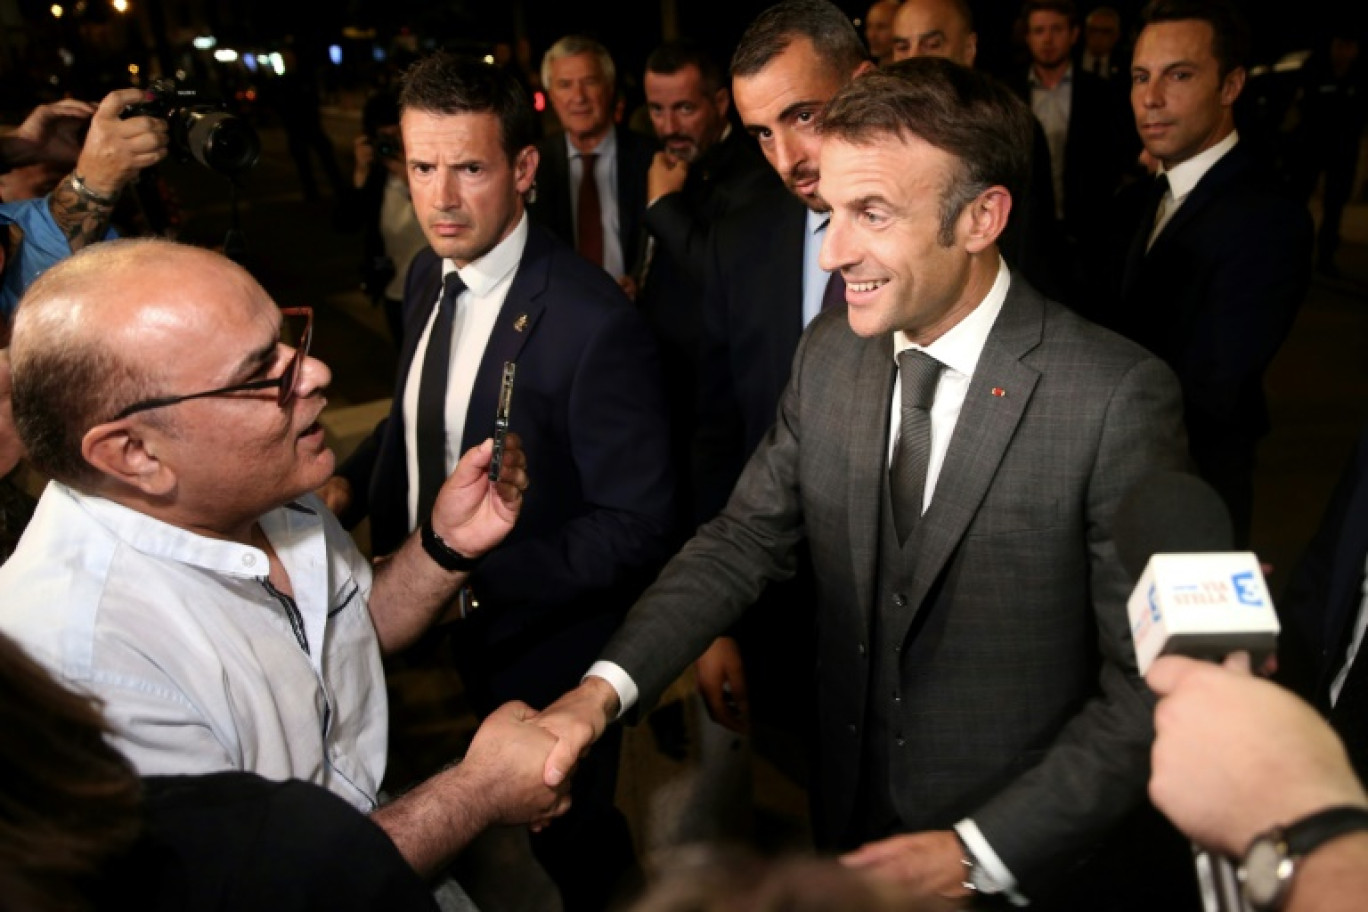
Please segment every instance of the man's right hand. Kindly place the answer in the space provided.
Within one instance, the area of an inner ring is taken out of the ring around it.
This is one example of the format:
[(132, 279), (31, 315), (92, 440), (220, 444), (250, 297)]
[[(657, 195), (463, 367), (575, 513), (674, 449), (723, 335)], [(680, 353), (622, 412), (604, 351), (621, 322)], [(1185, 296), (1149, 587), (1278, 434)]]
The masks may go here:
[(573, 772), (579, 761), (617, 715), (620, 707), (618, 694), (608, 682), (592, 675), (585, 678), (579, 686), (564, 695), (535, 717), (534, 721), (559, 739), (546, 759), (543, 772), (544, 781), (548, 787), (560, 787)]
[(90, 128), (75, 169), (92, 192), (107, 196), (115, 196), (143, 170), (161, 161), (167, 153), (170, 129), (164, 120), (148, 116), (121, 119), (120, 115), (127, 106), (141, 102), (145, 96), (140, 89), (122, 89), (110, 93), (101, 102), (91, 119)]
[(339, 475), (335, 475), (314, 491), (335, 516), (340, 516), (350, 505), (352, 497), (352, 489), (348, 479)]
[(526, 823), (538, 830), (569, 808), (568, 778), (553, 787), (545, 784), (543, 773), (545, 758), (556, 745), (555, 737), (537, 723), (537, 714), (526, 703), (510, 702), (500, 707), (481, 724), (461, 764), (485, 804), (486, 818), (489, 824), (513, 825)]
[(648, 172), (648, 205), (652, 204), (661, 197), (670, 193), (682, 191), (688, 172), (688, 164), (675, 158), (662, 150), (655, 153), (652, 163)]
[(696, 661), (695, 670), (698, 690), (713, 721), (736, 733), (747, 734), (750, 728), (748, 693), (743, 661), (737, 642), (733, 637), (718, 637), (703, 655)]

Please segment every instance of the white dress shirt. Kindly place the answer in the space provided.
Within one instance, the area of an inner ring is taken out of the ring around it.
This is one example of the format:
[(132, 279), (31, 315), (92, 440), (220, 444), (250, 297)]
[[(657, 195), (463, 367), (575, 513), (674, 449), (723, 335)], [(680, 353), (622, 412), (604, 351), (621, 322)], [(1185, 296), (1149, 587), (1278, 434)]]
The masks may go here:
[(1057, 219), (1064, 219), (1064, 185), (1065, 157), (1072, 102), (1073, 67), (1071, 63), (1059, 82), (1052, 88), (1046, 87), (1036, 74), (1033, 66), (1028, 73), (1028, 82), (1030, 86), (1031, 107), (1045, 134), (1049, 153)]
[(230, 770), (250, 771), (272, 780), (300, 779), (323, 786), (366, 813), (373, 809), (386, 766), (388, 725), (386, 686), (378, 642), (368, 608), (372, 582), (371, 567), (326, 507), (312, 493), (258, 520), (290, 579), (293, 599), (270, 586), (268, 556), (258, 548), (194, 534), (123, 506), (52, 481), (16, 551), (0, 571), (0, 627), (63, 682), (99, 697), (114, 732), (112, 741), (142, 775), (188, 775)]
[(617, 197), (618, 181), (618, 163), (616, 129), (610, 128), (605, 136), (595, 148), (582, 153), (573, 145), (567, 133), (564, 140), (568, 154), (572, 224), (577, 232), (580, 183), (583, 178), (583, 160), (580, 155), (590, 153), (597, 154), (594, 171), (598, 186), (603, 238), (604, 270), (617, 279), (627, 272), (621, 242), (619, 205)]
[[(445, 471), (448, 476), (458, 463), (470, 399), (483, 355), (523, 254), (528, 234), (528, 220), (525, 211), (514, 230), (483, 257), (460, 268), (448, 259), (443, 262), (443, 278), (455, 270), (467, 287), (458, 297), (453, 323), (444, 418), (446, 434)], [(408, 478), (407, 505), (410, 531), (417, 528), (418, 470), (417, 420), (419, 391), (428, 342), (440, 303), (440, 292), (435, 299), (406, 378), (402, 404), (404, 424), (406, 469)], [(491, 435), (495, 416), (491, 413), (488, 417)]]
[(1237, 131), (1233, 132), (1211, 147), (1170, 169), (1161, 168), (1159, 173), (1168, 175), (1169, 186), (1161, 201), (1147, 247), (1151, 246), (1159, 235), (1205, 174), (1225, 155), (1235, 147), (1239, 139)]
[(1343, 666), (1339, 669), (1330, 686), (1329, 695), (1332, 708), (1336, 703), (1353, 664), (1362, 648), (1368, 629), (1368, 560), (1365, 560), (1365, 575), (1362, 585), (1361, 600)]

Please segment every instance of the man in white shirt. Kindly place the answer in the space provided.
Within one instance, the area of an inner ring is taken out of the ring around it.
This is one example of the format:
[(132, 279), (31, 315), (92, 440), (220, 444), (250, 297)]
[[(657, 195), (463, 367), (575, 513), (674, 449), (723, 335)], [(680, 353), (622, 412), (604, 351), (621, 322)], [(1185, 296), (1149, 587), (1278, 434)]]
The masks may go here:
[(1042, 297), (1005, 268), (996, 245), (1028, 167), (1030, 112), (1005, 86), (943, 59), (923, 57), (853, 79), (821, 114), (821, 193), (833, 209), (820, 259), (844, 275), (848, 308), (819, 315), (803, 336), (777, 417), (719, 517), (703, 527), (645, 594), (583, 682), (539, 718), (563, 738), (548, 764), (548, 781), (558, 781), (581, 751), (618, 715), (648, 709), (684, 664), (744, 611), (766, 581), (792, 575), (796, 550), (806, 543), (814, 565), (818, 604), (819, 752), (815, 832), (825, 845), (850, 851), (843, 861), (957, 905), (979, 890), (1019, 902), (1056, 896), (1062, 908), (1088, 908), (1117, 887), (1089, 880), (1078, 859), (1098, 847), (1143, 796), (1150, 736), (1150, 695), (1134, 669), (1125, 605), (1130, 583), (1111, 542), (1111, 519), (1119, 499), (1147, 472), (1181, 464), (1181, 418), (1174, 376), (1155, 358)]
[(145, 776), (243, 770), (276, 779), (301, 778), (322, 785), (371, 815), (420, 874), (437, 872), (480, 829), (493, 822), (544, 821), (565, 802), (537, 782), (535, 764), (516, 767), (503, 752), (514, 742), (533, 752), (550, 749), (525, 722), (531, 709), (511, 705), (478, 734), (469, 761), (444, 771), (388, 805), (377, 805), (386, 760), (387, 710), (381, 655), (408, 646), (430, 626), (475, 562), (514, 527), (527, 479), (516, 445), (497, 484), (488, 480), (491, 443), (468, 452), (444, 487), (430, 523), (374, 572), (312, 491), (332, 472), (333, 458), (318, 420), (331, 374), (307, 353), (312, 316), (307, 309), (286, 312), (290, 341), (282, 341), (282, 313), (248, 273), (216, 253), (149, 239), (98, 244), (49, 271), (31, 288), (18, 314), (12, 347), (14, 416), (33, 465), (53, 478), (14, 557), (0, 570), (0, 626), (63, 680), (99, 696), (119, 747)]

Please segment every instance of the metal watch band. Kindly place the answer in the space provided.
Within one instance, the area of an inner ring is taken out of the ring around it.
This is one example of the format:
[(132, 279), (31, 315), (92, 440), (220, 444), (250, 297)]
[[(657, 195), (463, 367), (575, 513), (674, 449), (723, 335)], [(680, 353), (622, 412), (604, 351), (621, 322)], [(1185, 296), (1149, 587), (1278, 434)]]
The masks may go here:
[(68, 176), (69, 182), (78, 196), (104, 206), (111, 207), (117, 203), (119, 195), (116, 193), (112, 195), (104, 194), (95, 191), (89, 187), (77, 172), (73, 171)]

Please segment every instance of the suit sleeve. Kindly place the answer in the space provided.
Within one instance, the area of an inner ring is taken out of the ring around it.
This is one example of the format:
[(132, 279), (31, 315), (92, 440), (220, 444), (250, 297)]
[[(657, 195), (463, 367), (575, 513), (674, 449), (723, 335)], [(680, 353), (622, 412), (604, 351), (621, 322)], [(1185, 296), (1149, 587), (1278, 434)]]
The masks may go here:
[[(545, 600), (549, 591), (560, 602), (571, 602), (596, 592), (637, 591), (668, 556), (674, 507), (674, 477), (669, 454), (669, 435), (654, 341), (635, 311), (625, 306), (614, 309), (585, 343), (573, 376), (566, 426), (584, 511), (549, 534), (510, 540), (490, 554), (471, 582), (475, 591), (495, 604)], [(536, 452), (529, 452), (529, 474), (537, 485)]]
[(642, 718), (683, 670), (705, 650), (715, 637), (728, 631), (756, 600), (770, 580), (790, 579), (796, 569), (795, 551), (805, 534), (798, 476), (799, 469), (801, 377), (807, 334), (796, 353), (792, 376), (780, 403), (775, 423), (747, 464), (724, 510), (689, 541), (632, 609), (601, 657), (622, 667), (639, 687), (639, 697), (628, 719)]
[(1147, 357), (1133, 365), (1114, 388), (1101, 426), (1085, 504), (1090, 591), (1101, 659), (1096, 692), (1065, 725), (1037, 765), (1028, 770), (970, 815), (1027, 896), (1035, 895), (1097, 846), (1143, 798), (1148, 777), (1154, 698), (1137, 671), (1126, 605), (1132, 583), (1117, 557), (1111, 521), (1120, 500), (1134, 484), (1152, 471), (1185, 467), (1180, 395), (1175, 376), (1158, 360)]

